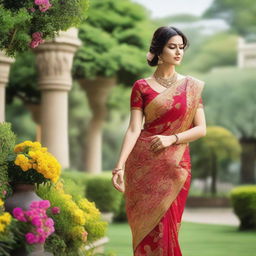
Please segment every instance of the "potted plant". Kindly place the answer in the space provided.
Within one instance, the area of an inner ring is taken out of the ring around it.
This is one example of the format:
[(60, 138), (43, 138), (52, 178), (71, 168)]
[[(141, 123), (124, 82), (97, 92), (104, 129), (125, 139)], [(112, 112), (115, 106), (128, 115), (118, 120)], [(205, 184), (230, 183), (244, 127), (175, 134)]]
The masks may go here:
[(71, 27), (78, 26), (86, 17), (86, 11), (88, 7), (88, 0), (25, 0), (21, 1), (7, 0), (0, 0), (0, 11), (1, 23), (0, 32), (1, 36), (0, 39), (0, 50), (2, 50), (9, 56), (14, 56), (18, 53), (26, 51), (30, 48), (34, 48), (43, 43), (46, 38), (53, 38), (62, 30), (64, 31)]
[(36, 185), (50, 181), (56, 183), (59, 178), (61, 171), (61, 166), (57, 160), (52, 154), (47, 151), (47, 148), (43, 147), (39, 142), (25, 141), (24, 142), (17, 144), (7, 158), (8, 168), (8, 180), (13, 190), (13, 195), (7, 198), (6, 203), (6, 210), (11, 211), (16, 207), (21, 207), (25, 209), (28, 209), (31, 202), (35, 200), (40, 200), (40, 198), (36, 195), (35, 190)]

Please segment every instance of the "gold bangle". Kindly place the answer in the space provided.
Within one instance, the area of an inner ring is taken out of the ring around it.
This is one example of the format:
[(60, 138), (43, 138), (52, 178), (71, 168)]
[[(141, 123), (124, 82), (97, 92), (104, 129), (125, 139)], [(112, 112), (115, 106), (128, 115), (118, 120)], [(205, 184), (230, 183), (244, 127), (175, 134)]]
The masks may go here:
[(113, 174), (123, 170), (123, 168), (117, 168), (113, 170), (112, 173)]

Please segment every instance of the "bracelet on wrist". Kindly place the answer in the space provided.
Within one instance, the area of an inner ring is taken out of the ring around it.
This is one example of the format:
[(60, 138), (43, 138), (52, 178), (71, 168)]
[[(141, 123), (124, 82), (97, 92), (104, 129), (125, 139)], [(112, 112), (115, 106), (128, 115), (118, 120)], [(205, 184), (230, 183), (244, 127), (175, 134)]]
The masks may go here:
[(176, 136), (176, 142), (175, 140), (174, 144), (178, 144), (177, 143), (179, 139), (180, 138), (176, 135), (178, 134), (174, 134), (175, 138)]
[(123, 170), (123, 168), (114, 168), (112, 172), (112, 174), (116, 173)]

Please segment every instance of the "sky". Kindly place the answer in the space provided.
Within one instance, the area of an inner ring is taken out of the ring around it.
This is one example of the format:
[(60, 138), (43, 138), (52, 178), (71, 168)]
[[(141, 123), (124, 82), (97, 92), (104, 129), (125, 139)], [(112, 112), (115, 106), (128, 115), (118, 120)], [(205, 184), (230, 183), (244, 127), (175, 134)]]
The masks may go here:
[(139, 3), (144, 6), (151, 11), (152, 17), (155, 18), (163, 17), (175, 14), (178, 14), (185, 13), (199, 16), (200, 15), (210, 6), (213, 1), (214, 0), (132, 0), (135, 2)]

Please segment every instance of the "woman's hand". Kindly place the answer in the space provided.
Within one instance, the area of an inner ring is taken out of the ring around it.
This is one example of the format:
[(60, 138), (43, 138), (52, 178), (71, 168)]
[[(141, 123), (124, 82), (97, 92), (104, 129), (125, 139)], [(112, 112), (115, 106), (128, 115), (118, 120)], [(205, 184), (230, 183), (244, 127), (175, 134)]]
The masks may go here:
[(176, 142), (176, 137), (173, 135), (168, 136), (162, 135), (155, 135), (151, 141), (150, 149), (154, 152), (156, 152), (160, 150), (169, 146), (170, 146)]
[(124, 181), (123, 177), (124, 175), (124, 171), (122, 170), (116, 171), (115, 169), (113, 170), (112, 171), (112, 183), (115, 188), (119, 191), (124, 193), (125, 189)]

